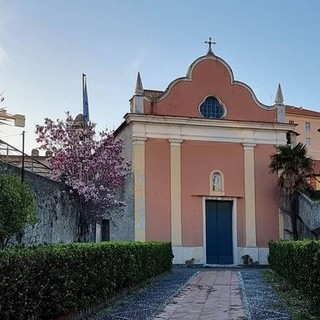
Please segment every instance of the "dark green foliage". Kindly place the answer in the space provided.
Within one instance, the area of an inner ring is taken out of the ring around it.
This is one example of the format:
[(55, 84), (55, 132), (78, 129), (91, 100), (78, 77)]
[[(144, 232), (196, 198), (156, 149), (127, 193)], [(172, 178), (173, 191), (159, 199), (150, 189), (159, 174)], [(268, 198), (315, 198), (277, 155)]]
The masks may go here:
[(311, 187), (309, 186), (304, 192), (304, 194), (308, 196), (311, 200), (315, 201), (319, 201), (320, 199), (320, 192), (319, 190), (315, 190)]
[(299, 236), (297, 224), (297, 220), (299, 215), (298, 208), (298, 204), (299, 192), (304, 192), (307, 188), (311, 188), (307, 181), (307, 176), (313, 173), (313, 160), (307, 156), (307, 150), (306, 145), (299, 143), (294, 146), (286, 145), (277, 146), (275, 154), (271, 155), (271, 162), (269, 166), (271, 173), (279, 173), (278, 181), (279, 193), (279, 206), (283, 214), (288, 214), (291, 219), (293, 235), (294, 240), (298, 240)]
[(308, 185), (306, 179), (307, 176), (313, 172), (313, 160), (307, 156), (307, 150), (306, 145), (299, 143), (294, 146), (288, 145), (281, 145), (276, 147), (276, 154), (271, 155), (270, 172), (272, 173), (276, 172), (280, 172), (278, 183), (281, 190), (285, 195), (292, 195), (295, 189), (296, 190), (300, 191), (305, 189)]
[(320, 311), (320, 241), (314, 241), (304, 240), (302, 241), (284, 241), (270, 242), (269, 245), (270, 250), (269, 261), (271, 268), (298, 290), (309, 298), (316, 309)]
[(26, 182), (22, 183), (19, 176), (8, 174), (0, 174), (0, 248), (4, 248), (7, 244), (11, 237), (20, 232), (29, 224), (35, 223), (36, 219), (35, 201), (31, 190), (29, 186)]
[(304, 294), (299, 291), (294, 287), (287, 281), (282, 277), (272, 270), (268, 270), (262, 273), (263, 279), (271, 285), (277, 296), (278, 300), (277, 302), (273, 302), (271, 306), (276, 306), (280, 309), (287, 310), (292, 314), (292, 319), (297, 320), (320, 320), (320, 315), (318, 311), (314, 309), (310, 300)]
[(98, 244), (78, 243), (70, 244), (48, 245), (26, 248), (11, 248), (0, 251), (0, 319), (50, 319), (69, 312), (78, 311), (87, 307), (104, 301), (115, 293), (135, 285), (153, 276), (170, 270), (172, 265), (172, 249), (170, 243), (158, 242), (103, 242)]

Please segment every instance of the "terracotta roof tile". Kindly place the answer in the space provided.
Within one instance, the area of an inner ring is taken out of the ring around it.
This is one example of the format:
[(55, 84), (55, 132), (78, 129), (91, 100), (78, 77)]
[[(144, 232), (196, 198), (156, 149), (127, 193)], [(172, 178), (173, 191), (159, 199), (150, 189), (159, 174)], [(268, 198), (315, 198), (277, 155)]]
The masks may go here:
[(315, 111), (302, 108), (303, 107), (298, 107), (286, 105), (286, 114), (300, 115), (304, 116), (319, 117), (320, 117), (320, 112)]

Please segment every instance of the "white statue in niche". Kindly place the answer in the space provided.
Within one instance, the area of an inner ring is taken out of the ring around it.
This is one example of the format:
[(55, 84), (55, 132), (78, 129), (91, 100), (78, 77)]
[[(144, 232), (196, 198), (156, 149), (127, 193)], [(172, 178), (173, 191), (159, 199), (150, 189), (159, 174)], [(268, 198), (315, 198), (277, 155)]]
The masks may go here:
[(222, 191), (222, 186), (221, 175), (218, 173), (214, 173), (212, 177), (213, 187), (213, 191)]

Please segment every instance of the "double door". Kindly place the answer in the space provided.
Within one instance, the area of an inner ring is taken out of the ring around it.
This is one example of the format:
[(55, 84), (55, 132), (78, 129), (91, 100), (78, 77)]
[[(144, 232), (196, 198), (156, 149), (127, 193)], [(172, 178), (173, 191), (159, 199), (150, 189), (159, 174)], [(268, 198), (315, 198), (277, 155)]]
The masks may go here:
[(206, 208), (205, 214), (206, 222), (206, 264), (233, 264), (233, 248), (232, 225), (232, 209), (233, 201), (224, 201), (206, 200), (205, 204)]

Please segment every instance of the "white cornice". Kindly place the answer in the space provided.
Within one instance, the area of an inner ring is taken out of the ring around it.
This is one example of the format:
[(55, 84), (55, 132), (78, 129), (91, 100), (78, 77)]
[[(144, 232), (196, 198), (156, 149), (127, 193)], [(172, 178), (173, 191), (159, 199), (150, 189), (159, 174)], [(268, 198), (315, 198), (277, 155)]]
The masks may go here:
[(239, 128), (263, 129), (272, 130), (293, 130), (297, 124), (284, 123), (272, 122), (259, 122), (235, 120), (228, 120), (200, 118), (195, 118), (172, 116), (153, 115), (147, 114), (139, 114), (127, 113), (124, 118), (128, 124), (133, 122), (138, 123), (171, 124), (183, 126), (214, 127)]
[(182, 117), (162, 116), (135, 114), (127, 114), (125, 117), (127, 124), (131, 124), (133, 137), (154, 138), (186, 140), (211, 141), (228, 142), (244, 143), (282, 144), (286, 144), (286, 132), (294, 129), (295, 124), (283, 123), (251, 122), (247, 121), (218, 120), (198, 118), (188, 118)]

